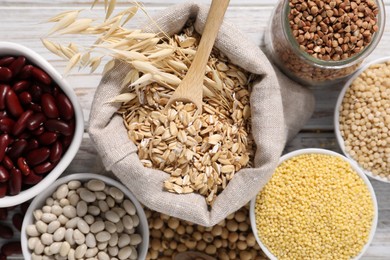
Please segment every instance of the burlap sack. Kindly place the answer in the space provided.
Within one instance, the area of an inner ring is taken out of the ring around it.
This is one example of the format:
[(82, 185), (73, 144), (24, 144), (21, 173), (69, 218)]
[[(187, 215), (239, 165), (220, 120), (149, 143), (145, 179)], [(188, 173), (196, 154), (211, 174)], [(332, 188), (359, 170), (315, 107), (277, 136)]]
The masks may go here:
[[(130, 66), (117, 62), (115, 67), (104, 76), (96, 92), (90, 116), (89, 132), (107, 170), (111, 170), (133, 193), (141, 203), (152, 209), (169, 215), (205, 226), (210, 226), (214, 225), (250, 201), (268, 181), (277, 165), (280, 156), (288, 138), (296, 134), (313, 112), (314, 100), (310, 92), (295, 84), (276, 72), (262, 51), (253, 42), (226, 21), (222, 25), (216, 43), (216, 47), (229, 57), (231, 61), (248, 71), (260, 76), (255, 83), (251, 95), (252, 129), (257, 148), (254, 162), (255, 168), (239, 170), (227, 187), (216, 199), (210, 211), (203, 196), (196, 194), (179, 195), (163, 191), (163, 181), (167, 179), (169, 175), (164, 172), (144, 167), (137, 156), (137, 147), (129, 140), (121, 117), (115, 113), (119, 106), (108, 102), (119, 93), (122, 80), (128, 71)], [(198, 32), (202, 32), (209, 8), (193, 3), (186, 3), (171, 7), (161, 12), (160, 16), (155, 18), (156, 22), (166, 33), (171, 34), (179, 32), (189, 18), (196, 18), (195, 28)], [(146, 30), (159, 31), (155, 28), (150, 27)]]

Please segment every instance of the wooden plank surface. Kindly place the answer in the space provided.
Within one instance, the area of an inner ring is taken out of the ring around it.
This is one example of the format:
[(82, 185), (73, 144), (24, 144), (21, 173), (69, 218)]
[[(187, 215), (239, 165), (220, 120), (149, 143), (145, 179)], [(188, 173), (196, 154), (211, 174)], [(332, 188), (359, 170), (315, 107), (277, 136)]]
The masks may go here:
[[(103, 7), (97, 7), (93, 14), (89, 10), (89, 0), (0, 0), (0, 40), (16, 42), (28, 46), (42, 55), (60, 72), (64, 71), (66, 62), (51, 54), (43, 47), (40, 41), (51, 25), (41, 22), (54, 15), (65, 10), (86, 8), (85, 15), (89, 17), (103, 17)], [(333, 133), (333, 112), (338, 94), (342, 86), (340, 84), (313, 91), (316, 98), (316, 110), (312, 117), (299, 135), (286, 146), (285, 152), (291, 151), (302, 148), (323, 148), (340, 151)], [(231, 4), (225, 17), (247, 35), (246, 36), (262, 47), (262, 38), (267, 29), (267, 25), (276, 0), (231, 0)], [(377, 195), (379, 207), (379, 217), (378, 228), (373, 242), (365, 255), (364, 259), (390, 259), (390, 185), (373, 180), (371, 180)], [(92, 75), (85, 71), (74, 71), (66, 78), (75, 91), (82, 106), (86, 121), (86, 126), (95, 89), (101, 78), (100, 69)], [(84, 172), (90, 172), (99, 173), (104, 172), (104, 168), (86, 132), (80, 150), (72, 163), (65, 173)], [(385, 18), (387, 23), (383, 37), (375, 51), (367, 58), (366, 62), (385, 56), (390, 56), (390, 15)], [(145, 0), (144, 4), (149, 14), (154, 15), (172, 4), (185, 2), (181, 0)], [(136, 28), (145, 23), (145, 17), (138, 16), (131, 22), (130, 26)], [(55, 40), (70, 40), (81, 44), (90, 41), (80, 38), (63, 37)], [(123, 9), (129, 5), (124, 1), (118, 0), (118, 11)], [(386, 11), (390, 13), (390, 0), (385, 0)], [(209, 3), (209, 0), (197, 0), (201, 3)]]

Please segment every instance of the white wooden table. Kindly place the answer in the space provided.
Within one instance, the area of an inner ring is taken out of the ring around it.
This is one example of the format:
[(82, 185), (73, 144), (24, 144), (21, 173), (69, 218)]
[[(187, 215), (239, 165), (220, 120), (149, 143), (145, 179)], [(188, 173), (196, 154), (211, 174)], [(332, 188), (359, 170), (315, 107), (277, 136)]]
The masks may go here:
[[(9, 41), (26, 45), (39, 53), (48, 60), (58, 71), (63, 72), (66, 65), (66, 62), (55, 56), (45, 49), (39, 40), (52, 25), (41, 22), (60, 12), (73, 9), (84, 9), (89, 10), (91, 0), (0, 0), (0, 40)], [(340, 152), (333, 131), (333, 112), (337, 96), (342, 86), (332, 86), (327, 88), (314, 91), (317, 100), (315, 113), (295, 139), (287, 145), (286, 152), (302, 148), (325, 148)], [(227, 12), (226, 17), (261, 47), (261, 40), (267, 26), (271, 12), (277, 0), (232, 0)], [(363, 259), (390, 259), (390, 185), (370, 179), (373, 185), (378, 198), (379, 210), (379, 220), (376, 234), (373, 242), (366, 253)], [(75, 91), (82, 106), (85, 118), (85, 128), (89, 127), (87, 121), (93, 96), (101, 77), (101, 69), (92, 75), (85, 71), (74, 71), (67, 77), (68, 81)], [(85, 133), (81, 148), (74, 160), (66, 171), (67, 173), (88, 172), (99, 173), (105, 171), (87, 133)], [(377, 48), (365, 61), (369, 61), (386, 55), (390, 56), (390, 15), (388, 15), (386, 28), (382, 39)], [(183, 2), (183, 0), (145, 0), (143, 2), (148, 12), (152, 15), (172, 4)], [(140, 15), (128, 24), (132, 27), (137, 27), (144, 18)], [(126, 1), (117, 0), (117, 9), (123, 9), (127, 6)], [(77, 43), (81, 43), (86, 40), (68, 37), (59, 40), (71, 40)], [(102, 6), (96, 6), (94, 12), (103, 17), (103, 11)], [(385, 0), (386, 9), (390, 14), (390, 0)], [(202, 3), (209, 3), (211, 0), (197, 0)], [(91, 15), (88, 10), (86, 15)]]

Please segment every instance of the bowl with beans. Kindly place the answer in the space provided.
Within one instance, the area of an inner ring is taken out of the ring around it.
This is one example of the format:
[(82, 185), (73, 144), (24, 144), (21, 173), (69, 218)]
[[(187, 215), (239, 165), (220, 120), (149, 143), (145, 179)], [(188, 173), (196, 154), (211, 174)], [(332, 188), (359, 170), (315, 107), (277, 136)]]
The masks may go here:
[(47, 61), (34, 51), (21, 45), (7, 42), (0, 42), (0, 208), (18, 205), (36, 196), (52, 184), (64, 171), (76, 154), (81, 143), (84, 127), (84, 123), (82, 111), (72, 88), (64, 79)]
[(360, 259), (369, 246), (375, 233), (378, 219), (378, 208), (375, 194), (370, 182), (361, 169), (353, 162), (347, 158), (335, 152), (322, 149), (302, 149), (287, 154), (281, 157), (279, 164), (270, 180), (266, 185), (251, 202), (250, 209), (251, 226), (258, 243), (266, 255), (272, 259)]
[(390, 57), (373, 60), (352, 76), (342, 89), (337, 101), (334, 117), (335, 134), (339, 145), (346, 156), (357, 163), (358, 166), (362, 168), (366, 175), (380, 181), (390, 183)]
[(85, 173), (67, 175), (59, 179), (42, 193), (33, 199), (24, 217), (21, 234), (21, 239), (23, 255), (25, 260), (46, 259), (110, 259), (145, 259), (148, 250), (149, 240), (149, 231), (147, 218), (141, 205), (127, 188), (118, 182), (108, 177), (96, 174)]

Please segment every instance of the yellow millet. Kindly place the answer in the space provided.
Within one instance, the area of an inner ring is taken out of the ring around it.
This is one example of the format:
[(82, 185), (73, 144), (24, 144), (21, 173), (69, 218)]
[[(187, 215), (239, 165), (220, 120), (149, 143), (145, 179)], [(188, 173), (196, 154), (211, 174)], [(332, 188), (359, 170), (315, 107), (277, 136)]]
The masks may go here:
[(255, 209), (256, 213), (256, 225), (260, 239), (271, 252), (280, 259), (350, 259), (358, 255), (368, 240), (372, 225), (374, 214), (374, 208), (371, 195), (364, 182), (354, 171), (347, 162), (335, 156), (316, 154), (307, 154), (294, 157), (282, 163), (276, 170), (271, 180), (257, 196)]

